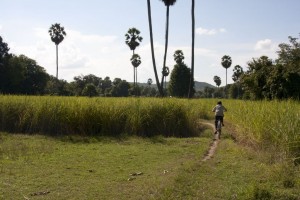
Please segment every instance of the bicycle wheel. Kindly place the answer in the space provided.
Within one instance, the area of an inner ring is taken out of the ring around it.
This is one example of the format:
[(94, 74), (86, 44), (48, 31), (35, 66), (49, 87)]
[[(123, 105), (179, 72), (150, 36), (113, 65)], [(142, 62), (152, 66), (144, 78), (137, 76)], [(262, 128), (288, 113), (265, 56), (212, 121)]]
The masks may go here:
[(222, 127), (221, 120), (218, 120), (217, 126), (218, 138), (219, 139), (220, 139), (221, 131)]

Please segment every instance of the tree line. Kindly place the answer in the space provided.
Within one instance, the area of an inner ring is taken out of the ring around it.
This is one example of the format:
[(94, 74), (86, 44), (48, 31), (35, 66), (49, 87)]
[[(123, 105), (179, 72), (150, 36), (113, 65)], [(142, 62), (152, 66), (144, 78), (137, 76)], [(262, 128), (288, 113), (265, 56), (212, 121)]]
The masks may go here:
[[(152, 97), (156, 96), (160, 96), (159, 92), (156, 88), (152, 86), (153, 80), (149, 78), (146, 85), (138, 85), (136, 82), (136, 78), (134, 83), (130, 83), (120, 78), (116, 78), (112, 80), (108, 76), (102, 78), (92, 74), (75, 76), (71, 82), (61, 80), (56, 77), (49, 75), (43, 67), (38, 65), (36, 61), (24, 55), (18, 55), (10, 54), (8, 44), (4, 42), (0, 35), (0, 93), (5, 94), (45, 95), (79, 96), (108, 96), (117, 97), (140, 96), (148, 96)], [(184, 57), (182, 50), (177, 50), (174, 54), (174, 60), (176, 63), (173, 70), (172, 70), (170, 83), (164, 87), (164, 94), (181, 97), (188, 97), (190, 74), (190, 70), (183, 61)]]
[[(298, 100), (300, 99), (300, 46), (299, 39), (291, 36), (288, 36), (289, 43), (283, 43), (279, 44), (279, 49), (277, 52), (277, 58), (273, 60), (266, 56), (262, 56), (258, 58), (252, 58), (252, 60), (247, 63), (247, 69), (245, 73), (240, 65), (236, 65), (233, 70), (232, 79), (235, 83), (228, 85), (226, 80), (226, 87), (220, 88), (221, 78), (215, 75), (213, 79), (219, 89), (215, 90), (208, 88), (207, 87), (205, 93), (209, 96), (220, 96), (218, 97), (226, 96), (230, 98), (239, 98), (256, 100), (267, 99), (271, 100), (274, 99), (290, 99), (290, 98)], [(226, 68), (226, 73), (232, 62), (230, 56), (224, 56), (221, 63), (224, 68)], [(227, 59), (226, 63), (223, 62)]]

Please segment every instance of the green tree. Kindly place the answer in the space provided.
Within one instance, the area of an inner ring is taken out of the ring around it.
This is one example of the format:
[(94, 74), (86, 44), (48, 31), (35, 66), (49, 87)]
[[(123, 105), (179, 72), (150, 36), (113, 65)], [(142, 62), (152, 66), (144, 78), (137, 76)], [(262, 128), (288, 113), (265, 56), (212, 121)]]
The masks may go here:
[(192, 96), (192, 85), (194, 85), (193, 80), (194, 82), (194, 52), (195, 36), (195, 0), (192, 0), (191, 16), (192, 18), (192, 45), (191, 62), (191, 76), (190, 80), (189, 95), (188, 95), (190, 99)]
[(184, 56), (181, 50), (177, 50), (174, 54), (174, 59), (176, 63), (171, 73), (170, 82), (168, 88), (170, 95), (177, 97), (188, 97), (189, 90), (190, 84), (190, 77), (191, 75), (190, 70), (183, 61), (184, 57)]
[(278, 52), (277, 50), (278, 58), (275, 63), (285, 66), (286, 70), (292, 73), (299, 73), (300, 75), (300, 43), (298, 42), (298, 38), (296, 38), (289, 36), (289, 40), (290, 44), (283, 43), (279, 44), (279, 46), (280, 50)]
[(214, 88), (209, 87), (205, 87), (204, 90), (204, 97), (207, 98), (212, 98), (212, 96), (213, 98)]
[[(143, 39), (139, 34), (140, 34), (140, 31), (138, 29), (134, 28), (130, 28), (126, 34), (125, 35), (125, 42), (133, 52), (133, 55), (131, 59), (131, 62), (133, 66), (134, 72), (134, 87), (136, 87), (137, 81), (137, 66), (141, 63), (140, 60), (140, 56), (134, 52), (136, 48), (137, 47), (139, 46)], [(133, 60), (139, 60), (139, 64), (136, 63), (138, 62), (133, 62)], [(133, 64), (137, 64), (138, 65), (136, 66)]]
[(86, 96), (93, 97), (98, 95), (98, 93), (95, 85), (91, 83), (88, 83), (85, 87), (82, 92), (83, 95)]
[(230, 56), (226, 55), (224, 55), (221, 60), (222, 67), (223, 66), (226, 70), (226, 87), (227, 85), (227, 69), (230, 68), (231, 64), (232, 64), (232, 60)]
[(130, 84), (125, 80), (121, 80), (120, 78), (115, 78), (113, 82), (113, 85), (111, 91), (112, 96), (117, 97), (128, 97), (129, 93)]
[(16, 57), (23, 66), (24, 68), (23, 78), (24, 77), (20, 86), (21, 92), (23, 94), (32, 94), (30, 95), (37, 94), (44, 94), (47, 83), (48, 82), (50, 78), (43, 67), (39, 66), (35, 60), (29, 58), (24, 55), (19, 55), (21, 56)]
[(72, 82), (73, 88), (75, 95), (81, 96), (83, 91), (87, 84), (93, 84), (96, 88), (96, 89), (99, 94), (102, 90), (101, 86), (102, 82), (102, 78), (96, 76), (92, 74), (88, 74), (90, 75), (84, 75), (76, 76), (74, 77), (74, 81)]
[(9, 48), (7, 43), (4, 42), (1, 36), (0, 37), (0, 64), (4, 65), (3, 60), (4, 62), (4, 58), (8, 57), (10, 55), (9, 52), (10, 48)]
[[(166, 9), (166, 22), (165, 39), (165, 48), (164, 55), (163, 66), (163, 70), (161, 71), (164, 71), (166, 66), (167, 51), (168, 47), (168, 43), (169, 27), (169, 7), (175, 4), (176, 2), (176, 0), (160, 0), (165, 3)], [(164, 77), (162, 74), (161, 88), (163, 88), (163, 81)]]
[(65, 36), (66, 36), (66, 31), (65, 33), (64, 27), (60, 26), (59, 22), (54, 24), (52, 24), (49, 30), (49, 32), (52, 42), (54, 42), (56, 46), (56, 77), (58, 80), (58, 45), (63, 41)]
[(22, 92), (22, 82), (24, 81), (25, 77), (25, 72), (26, 68), (25, 63), (21, 62), (19, 58), (18, 57), (13, 55), (11, 58), (5, 60), (5, 64), (1, 67), (0, 65), (1, 71), (0, 78), (1, 84), (1, 92), (7, 94), (7, 93), (14, 94), (21, 94)]
[(44, 94), (47, 83), (49, 79), (49, 76), (44, 69), (44, 68), (38, 65), (35, 60), (29, 58), (24, 55), (17, 56), (13, 55), (7, 60), (6, 64), (0, 67), (1, 71), (1, 89), (0, 89), (2, 93), (19, 94), (30, 94), (28, 95), (37, 94)]
[(8, 69), (8, 65), (7, 67), (8, 61), (11, 56), (9, 53), (9, 49), (10, 50), (7, 43), (4, 42), (1, 36), (0, 37), (0, 92), (5, 92), (7, 89), (7, 85), (6, 87), (7, 82), (9, 79), (8, 75), (6, 74)]
[(249, 95), (251, 99), (258, 99), (269, 98), (269, 90), (267, 86), (267, 81), (268, 77), (273, 69), (273, 61), (266, 56), (263, 56), (257, 59), (253, 59), (252, 61), (248, 62), (248, 70), (242, 75), (241, 79), (241, 83), (245, 91), (247, 91), (245, 94)]
[(101, 88), (104, 95), (105, 96), (109, 96), (111, 95), (112, 81), (111, 82), (110, 77), (106, 76), (102, 81), (101, 84)]
[(153, 40), (152, 22), (151, 11), (151, 5), (150, 0), (147, 0), (148, 15), (149, 31), (150, 36), (151, 52), (152, 61), (155, 77), (156, 83), (160, 96), (163, 96), (163, 90), (160, 84), (158, 77), (156, 65), (154, 49)]

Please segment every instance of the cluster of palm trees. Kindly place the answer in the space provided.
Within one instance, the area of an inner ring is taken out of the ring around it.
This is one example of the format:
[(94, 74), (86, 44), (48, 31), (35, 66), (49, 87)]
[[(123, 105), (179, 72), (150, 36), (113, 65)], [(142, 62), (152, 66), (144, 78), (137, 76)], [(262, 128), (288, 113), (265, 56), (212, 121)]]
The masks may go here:
[(141, 63), (141, 57), (137, 54), (135, 54), (135, 49), (139, 46), (143, 39), (140, 35), (140, 31), (138, 29), (134, 28), (130, 28), (126, 34), (125, 35), (125, 42), (133, 52), (133, 54), (130, 60), (132, 65), (133, 65), (134, 75), (134, 90), (136, 90), (137, 82), (137, 68)]
[[(239, 97), (240, 90), (240, 86), (239, 84), (242, 74), (244, 74), (243, 68), (239, 65), (235, 65), (233, 71), (232, 80), (236, 83), (237, 83), (238, 88), (238, 92), (237, 96)], [(226, 96), (227, 82), (227, 69), (231, 67), (232, 61), (231, 57), (227, 55), (224, 55), (221, 59), (221, 64), (226, 70), (226, 85), (224, 89), (225, 94)], [(221, 78), (218, 76), (214, 76), (213, 79), (218, 89), (221, 84)]]
[[(151, 50), (153, 67), (157, 86), (159, 92), (161, 96), (165, 96), (164, 95), (163, 89), (164, 81), (169, 74), (169, 69), (166, 65), (167, 52), (168, 46), (169, 25), (169, 8), (176, 3), (176, 0), (160, 0), (165, 4), (166, 8), (166, 22), (165, 43), (165, 47), (162, 72), (162, 77), (161, 84), (159, 81), (156, 66), (155, 55), (154, 55), (153, 34), (152, 27), (151, 6), (151, 1), (147, 0), (148, 15), (149, 29), (150, 36)], [(195, 0), (192, 0), (192, 7), (191, 11), (192, 15), (192, 52), (191, 61), (192, 59), (191, 68), (191, 74), (190, 83), (189, 98), (192, 97), (192, 91), (191, 89), (193, 84), (194, 78), (194, 51), (195, 31), (195, 19), (194, 15), (195, 5)]]
[[(169, 74), (169, 69), (166, 65), (167, 54), (168, 46), (169, 24), (169, 8), (176, 3), (176, 0), (160, 0), (165, 4), (166, 8), (166, 22), (165, 43), (165, 47), (163, 63), (162, 72), (162, 78), (160, 83), (159, 81), (157, 73), (154, 51), (153, 38), (152, 24), (151, 9), (151, 4), (150, 0), (147, 0), (148, 16), (149, 27), (151, 48), (152, 60), (155, 77), (156, 82), (160, 95), (164, 97), (164, 93), (163, 89), (166, 78)], [(139, 55), (134, 53), (135, 49), (139, 45), (143, 38), (139, 36), (140, 32), (137, 28), (132, 28), (128, 30), (126, 36), (125, 34), (126, 39), (126, 43), (130, 48), (134, 52), (130, 60), (134, 68), (134, 86), (136, 86), (137, 78), (137, 68), (141, 63), (141, 59)], [(58, 78), (58, 45), (63, 41), (66, 34), (63, 27), (56, 23), (50, 27), (49, 32), (51, 39), (56, 45), (56, 63), (57, 65), (56, 78)], [(191, 68), (191, 73), (189, 97), (192, 97), (191, 87), (192, 87), (194, 79), (194, 52), (195, 30), (195, 19), (194, 15), (195, 5), (195, 0), (191, 0), (192, 2), (192, 7), (191, 11), (192, 15), (192, 45)]]

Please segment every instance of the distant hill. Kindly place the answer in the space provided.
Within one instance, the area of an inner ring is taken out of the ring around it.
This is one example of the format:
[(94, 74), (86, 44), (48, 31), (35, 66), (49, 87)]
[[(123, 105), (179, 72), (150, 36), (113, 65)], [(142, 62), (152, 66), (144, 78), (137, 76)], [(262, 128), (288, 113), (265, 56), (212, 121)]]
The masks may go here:
[(195, 90), (198, 91), (202, 91), (206, 88), (204, 87), (214, 88), (216, 87), (210, 84), (205, 82), (201, 82), (195, 81)]
[[(195, 90), (198, 91), (202, 91), (206, 88), (204, 87), (214, 88), (216, 87), (210, 84), (205, 82), (201, 82), (195, 81)], [(138, 83), (139, 86), (147, 87), (149, 85), (146, 83)], [(154, 81), (151, 86), (151, 87), (156, 88), (157, 88), (156, 85), (156, 84)], [(168, 87), (168, 82), (166, 83), (167, 85)]]

